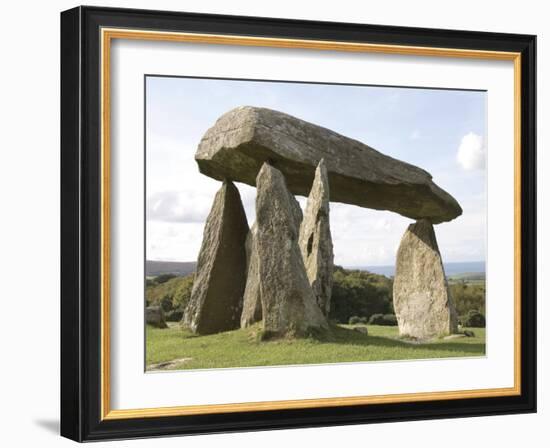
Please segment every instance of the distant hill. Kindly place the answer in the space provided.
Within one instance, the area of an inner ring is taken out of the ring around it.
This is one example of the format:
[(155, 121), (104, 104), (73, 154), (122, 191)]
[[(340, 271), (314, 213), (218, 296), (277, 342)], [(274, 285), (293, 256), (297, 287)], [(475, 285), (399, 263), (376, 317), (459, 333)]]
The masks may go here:
[(173, 274), (183, 276), (193, 273), (196, 269), (196, 262), (180, 262), (162, 261), (146, 260), (146, 276), (148, 277), (157, 276), (163, 274)]
[(449, 276), (448, 277), (449, 280), (454, 281), (485, 281), (485, 273), (466, 272), (466, 273), (457, 274)]
[[(467, 280), (471, 279), (482, 280), (485, 278), (485, 262), (481, 261), (476, 261), (472, 262), (452, 262), (444, 263), (445, 272), (448, 278), (453, 278), (461, 276), (461, 279)], [(385, 266), (343, 266), (347, 269), (353, 269), (371, 272), (389, 277), (393, 277), (395, 274), (395, 265), (387, 265)]]
[[(481, 281), (485, 280), (485, 262), (468, 262), (466, 263), (444, 263), (446, 273), (449, 280), (460, 281), (458, 280), (471, 281)], [(146, 276), (151, 277), (163, 274), (172, 274), (180, 276), (186, 276), (196, 271), (196, 262), (182, 262), (162, 261), (146, 260)], [(393, 278), (395, 270), (395, 266), (358, 266), (356, 267), (346, 267), (347, 270), (356, 270), (365, 271)]]

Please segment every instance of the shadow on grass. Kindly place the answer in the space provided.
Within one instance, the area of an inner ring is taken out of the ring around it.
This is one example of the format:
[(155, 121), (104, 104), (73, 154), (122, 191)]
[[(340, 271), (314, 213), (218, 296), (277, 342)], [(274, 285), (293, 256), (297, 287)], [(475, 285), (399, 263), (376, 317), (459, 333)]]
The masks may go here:
[(485, 343), (440, 342), (418, 343), (418, 344), (402, 341), (389, 337), (365, 335), (355, 330), (332, 325), (330, 334), (321, 339), (320, 342), (327, 342), (346, 345), (387, 347), (398, 348), (405, 348), (411, 350), (431, 350), (470, 353), (480, 355), (485, 352)]

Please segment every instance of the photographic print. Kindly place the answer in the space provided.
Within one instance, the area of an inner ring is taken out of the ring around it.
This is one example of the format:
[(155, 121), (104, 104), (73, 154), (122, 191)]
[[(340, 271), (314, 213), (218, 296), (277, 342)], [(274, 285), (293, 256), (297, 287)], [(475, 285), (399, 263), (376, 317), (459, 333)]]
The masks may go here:
[(145, 347), (146, 371), (233, 368), (475, 357), (485, 356), (485, 329), (488, 318), (485, 305), (487, 198), (486, 147), (487, 91), (165, 76), (147, 75), (144, 80), (145, 110)]

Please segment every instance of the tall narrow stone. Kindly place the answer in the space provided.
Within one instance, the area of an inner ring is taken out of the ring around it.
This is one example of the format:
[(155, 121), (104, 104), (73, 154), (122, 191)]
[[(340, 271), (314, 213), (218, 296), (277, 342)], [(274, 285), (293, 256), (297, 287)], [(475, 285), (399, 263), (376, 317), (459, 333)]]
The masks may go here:
[(288, 191), (285, 180), (281, 172), (264, 162), (256, 181), (257, 189), (256, 210), (257, 228), (257, 244), (259, 264), (260, 289), (265, 336), (283, 336), (288, 335), (301, 336), (317, 329), (328, 328), (326, 319), (316, 303), (316, 299), (308, 280), (298, 242), (299, 229), (301, 218), (300, 207), (293, 195)]
[(329, 186), (327, 170), (323, 158), (316, 169), (315, 176), (300, 229), (299, 243), (308, 278), (316, 298), (317, 304), (326, 317), (330, 310), (330, 303), (333, 280), (333, 246), (331, 237), (329, 217)]
[(428, 220), (422, 219), (409, 226), (402, 239), (397, 254), (396, 269), (393, 290), (393, 302), (401, 335), (422, 339), (432, 338), (457, 332), (457, 322), (456, 311), (451, 298), (433, 226)]
[(246, 260), (245, 243), (249, 228), (239, 192), (232, 182), (225, 181), (216, 195), (204, 228), (203, 239), (198, 259), (196, 274), (190, 299), (184, 317), (184, 322), (194, 333), (209, 334), (239, 328), (242, 308), (242, 300), (246, 279)]
[(262, 320), (262, 308), (260, 290), (259, 257), (257, 246), (257, 226), (255, 222), (250, 230), (246, 239), (247, 269), (247, 277), (243, 300), (243, 309), (241, 317), (241, 327), (244, 328)]

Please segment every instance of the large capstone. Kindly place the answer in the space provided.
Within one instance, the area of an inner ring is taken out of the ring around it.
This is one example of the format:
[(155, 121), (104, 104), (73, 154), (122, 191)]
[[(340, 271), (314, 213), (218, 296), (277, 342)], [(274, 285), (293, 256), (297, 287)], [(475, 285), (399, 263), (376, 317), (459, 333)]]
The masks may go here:
[(249, 232), (246, 240), (247, 268), (247, 277), (243, 300), (243, 308), (241, 318), (241, 327), (247, 327), (262, 320), (262, 308), (260, 292), (259, 257), (257, 246), (257, 226), (255, 222)]
[(242, 301), (246, 278), (246, 259), (245, 242), (249, 230), (245, 213), (238, 190), (232, 182), (225, 181), (215, 197), (213, 205), (205, 225), (202, 243), (198, 259), (196, 274), (190, 299), (184, 315), (184, 322), (194, 333), (209, 334), (239, 328), (242, 309)]
[(270, 162), (282, 172), (286, 180), (288, 189), (294, 194), (308, 196), (317, 166), (322, 158), (325, 162), (331, 187), (331, 201), (340, 202), (375, 209), (392, 211), (413, 219), (428, 218), (433, 224), (452, 220), (463, 212), (456, 200), (432, 181), (432, 176), (423, 169), (385, 155), (358, 141), (278, 111), (247, 106), (234, 109), (221, 116), (212, 128), (207, 131), (200, 142), (195, 158), (202, 173), (219, 180), (230, 179), (254, 186), (259, 171), (265, 162)]
[(420, 220), (409, 226), (402, 239), (398, 250), (393, 290), (393, 303), (401, 335), (421, 339), (426, 339), (457, 333), (457, 322), (456, 311), (451, 298), (433, 226), (428, 220)]
[(329, 214), (329, 185), (326, 167), (322, 159), (316, 170), (314, 181), (308, 198), (306, 208), (300, 230), (299, 243), (308, 278), (316, 298), (319, 307), (326, 317), (329, 313), (333, 279), (333, 247), (330, 229)]
[(300, 207), (293, 195), (288, 191), (284, 177), (280, 171), (265, 163), (258, 174), (257, 181), (256, 215), (260, 286), (264, 332), (265, 336), (301, 336), (329, 327), (326, 319), (318, 306), (306, 273), (298, 242), (298, 235), (301, 218)]

